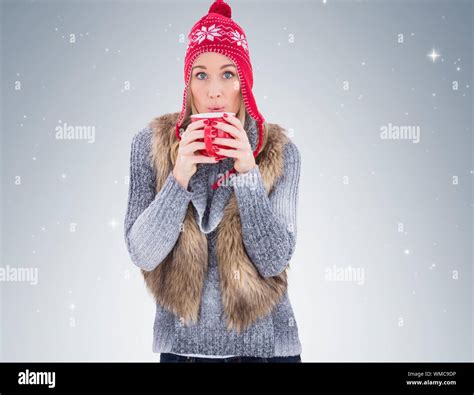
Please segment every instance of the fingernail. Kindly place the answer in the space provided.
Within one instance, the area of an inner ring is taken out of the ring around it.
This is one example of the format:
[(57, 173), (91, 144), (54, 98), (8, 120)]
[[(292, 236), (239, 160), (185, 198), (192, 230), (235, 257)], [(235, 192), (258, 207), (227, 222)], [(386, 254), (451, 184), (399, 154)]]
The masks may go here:
[(207, 125), (209, 124), (209, 120), (207, 119), (206, 119), (202, 122)]
[(225, 113), (224, 112), (223, 117), (227, 118), (229, 116), (227, 115), (229, 114)]
[(212, 121), (211, 125), (215, 126), (216, 125), (219, 123), (216, 121)]

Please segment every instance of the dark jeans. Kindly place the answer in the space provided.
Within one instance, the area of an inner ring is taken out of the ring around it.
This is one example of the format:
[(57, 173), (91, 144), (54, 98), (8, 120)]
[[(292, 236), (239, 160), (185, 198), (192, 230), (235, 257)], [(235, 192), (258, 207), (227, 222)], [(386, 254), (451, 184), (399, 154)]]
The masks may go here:
[(282, 356), (270, 357), (266, 358), (262, 357), (240, 356), (224, 358), (206, 358), (200, 357), (186, 356), (170, 353), (160, 353), (160, 362), (169, 363), (239, 363), (302, 363), (300, 355), (290, 356)]

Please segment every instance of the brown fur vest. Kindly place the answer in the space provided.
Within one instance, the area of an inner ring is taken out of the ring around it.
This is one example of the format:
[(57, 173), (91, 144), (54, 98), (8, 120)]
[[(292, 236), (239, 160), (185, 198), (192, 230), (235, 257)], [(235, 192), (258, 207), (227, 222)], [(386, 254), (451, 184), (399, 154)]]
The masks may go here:
[[(222, 301), (228, 330), (235, 330), (239, 333), (258, 319), (270, 313), (287, 289), (287, 268), (277, 276), (265, 278), (259, 273), (245, 251), (242, 236), (238, 204), (233, 190), (216, 233), (216, 251)], [(180, 235), (172, 251), (154, 270), (148, 272), (141, 269), (147, 287), (154, 296), (156, 301), (179, 317), (182, 324), (192, 324), (198, 321), (204, 277), (208, 267), (208, 254), (207, 237), (200, 229), (196, 221), (190, 204), (188, 208)], [(176, 141), (175, 128), (179, 113), (175, 112), (154, 118), (149, 124), (153, 131), (150, 156), (156, 171), (156, 192), (158, 193), (174, 166), (177, 152), (172, 153), (171, 144)], [(282, 173), (284, 164), (283, 147), (289, 140), (280, 125), (267, 123), (262, 149), (256, 159), (267, 193), (270, 192), (278, 178)]]

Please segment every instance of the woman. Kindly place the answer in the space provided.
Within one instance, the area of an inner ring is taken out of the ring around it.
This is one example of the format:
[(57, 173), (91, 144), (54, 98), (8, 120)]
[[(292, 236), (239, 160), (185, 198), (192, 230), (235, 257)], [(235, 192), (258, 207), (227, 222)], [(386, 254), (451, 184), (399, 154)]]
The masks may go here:
[[(156, 300), (153, 351), (161, 354), (160, 362), (301, 362), (301, 346), (296, 322), (287, 291), (287, 271), (296, 243), (296, 210), (300, 169), (300, 153), (278, 124), (266, 123), (259, 111), (252, 93), (253, 78), (247, 42), (243, 29), (232, 20), (230, 7), (221, 0), (217, 0), (191, 30), (185, 60), (185, 88), (181, 112), (166, 114), (152, 120), (149, 125), (134, 136), (131, 149), (130, 189), (125, 224), (125, 239), (133, 263), (141, 269), (146, 285)], [(202, 154), (205, 120), (190, 122), (190, 115), (210, 112), (214, 109), (235, 114), (226, 116), (222, 122), (213, 121), (213, 126), (228, 133), (230, 138), (214, 138), (214, 144), (227, 147), (219, 149), (222, 161)]]

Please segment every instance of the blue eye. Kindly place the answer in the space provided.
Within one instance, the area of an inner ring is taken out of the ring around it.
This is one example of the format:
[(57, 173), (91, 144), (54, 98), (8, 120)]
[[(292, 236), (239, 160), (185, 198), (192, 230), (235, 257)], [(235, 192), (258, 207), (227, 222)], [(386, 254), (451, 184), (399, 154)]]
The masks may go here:
[[(224, 78), (226, 79), (230, 79), (235, 76), (235, 74), (229, 71), (225, 71), (227, 72), (224, 72), (224, 76), (225, 74), (229, 74), (232, 76), (228, 78)], [(207, 74), (204, 72), (199, 72), (195, 74), (195, 77), (199, 80), (203, 80), (198, 76), (201, 74)]]

